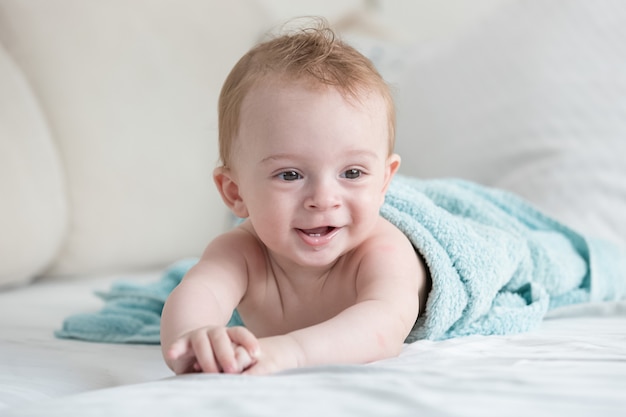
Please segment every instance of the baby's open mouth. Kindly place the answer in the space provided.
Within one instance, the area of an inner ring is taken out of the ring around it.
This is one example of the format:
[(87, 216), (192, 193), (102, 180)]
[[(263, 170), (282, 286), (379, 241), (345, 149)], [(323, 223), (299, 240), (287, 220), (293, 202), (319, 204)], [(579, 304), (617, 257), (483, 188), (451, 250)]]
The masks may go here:
[(301, 232), (311, 237), (321, 237), (326, 235), (330, 233), (334, 230), (336, 229), (336, 227), (330, 226), (323, 226), (325, 227), (321, 227), (310, 229), (299, 229)]

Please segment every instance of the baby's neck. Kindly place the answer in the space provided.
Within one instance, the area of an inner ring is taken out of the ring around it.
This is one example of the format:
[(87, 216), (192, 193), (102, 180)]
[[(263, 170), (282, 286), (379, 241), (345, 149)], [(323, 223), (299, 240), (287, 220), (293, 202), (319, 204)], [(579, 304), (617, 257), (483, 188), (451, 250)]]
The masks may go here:
[(332, 273), (343, 260), (343, 256), (338, 258), (331, 264), (318, 267), (305, 266), (294, 263), (268, 252), (267, 259), (268, 270), (282, 290), (286, 290), (298, 294), (314, 294), (321, 290), (332, 277)]

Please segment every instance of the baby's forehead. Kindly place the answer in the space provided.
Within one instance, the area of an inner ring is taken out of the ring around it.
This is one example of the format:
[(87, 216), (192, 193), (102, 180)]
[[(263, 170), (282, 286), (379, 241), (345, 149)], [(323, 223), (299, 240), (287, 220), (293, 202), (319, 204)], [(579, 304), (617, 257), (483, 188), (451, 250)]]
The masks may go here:
[[(384, 129), (386, 133), (381, 133), (381, 140), (386, 144), (388, 153), (392, 151), (392, 127), (393, 119), (390, 115), (390, 109), (383, 93), (379, 91), (364, 88), (357, 91), (350, 91), (339, 86), (322, 83), (318, 80), (305, 79), (289, 77), (269, 77), (255, 83), (249, 88), (242, 100), (238, 114), (238, 127), (236, 135), (232, 137), (233, 154), (239, 153), (249, 140), (254, 137), (270, 123), (274, 126), (280, 126), (284, 123), (289, 123), (292, 129), (294, 125), (292, 117), (296, 117), (296, 123), (306, 122), (298, 117), (307, 117), (309, 107), (313, 113), (320, 111), (320, 101), (316, 97), (318, 93), (325, 109), (337, 109), (327, 112), (330, 119), (342, 113), (341, 108), (351, 107), (356, 110), (353, 114), (370, 120), (362, 122), (368, 125), (372, 123)], [(357, 119), (352, 122), (362, 125)]]
[(282, 74), (284, 75), (273, 75), (264, 77), (256, 81), (249, 89), (242, 101), (242, 110), (259, 96), (267, 97), (269, 95), (276, 97), (283, 95), (288, 95), (297, 90), (304, 90), (312, 94), (326, 95), (330, 93), (337, 93), (347, 103), (360, 110), (367, 111), (379, 111), (381, 106), (387, 107), (383, 94), (375, 88), (365, 85), (354, 88), (339, 85), (324, 83), (314, 77), (297, 77)]
[(293, 149), (315, 151), (317, 144), (328, 143), (328, 138), (334, 138), (337, 147), (341, 144), (348, 146), (355, 151), (370, 146), (376, 149), (387, 148), (388, 134), (386, 113), (382, 107), (382, 101), (365, 98), (361, 101), (350, 97), (346, 98), (336, 89), (328, 88), (321, 90), (298, 87), (292, 91), (293, 86), (284, 85), (277, 89), (266, 86), (261, 86), (251, 93), (241, 112), (240, 126), (235, 141), (235, 154), (252, 152), (259, 158), (259, 152), (271, 154), (288, 154)]

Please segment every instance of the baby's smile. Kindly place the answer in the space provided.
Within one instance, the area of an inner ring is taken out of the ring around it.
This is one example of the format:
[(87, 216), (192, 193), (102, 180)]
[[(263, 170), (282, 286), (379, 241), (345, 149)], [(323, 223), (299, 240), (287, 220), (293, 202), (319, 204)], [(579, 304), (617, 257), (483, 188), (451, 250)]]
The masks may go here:
[(311, 237), (320, 237), (327, 234), (332, 232), (336, 228), (332, 226), (323, 226), (325, 227), (320, 227), (312, 229), (298, 229), (302, 232), (310, 236)]
[(302, 239), (306, 244), (315, 248), (320, 248), (325, 245), (329, 243), (332, 239), (341, 229), (340, 227), (330, 226), (324, 226), (308, 229), (296, 229), (298, 233)]

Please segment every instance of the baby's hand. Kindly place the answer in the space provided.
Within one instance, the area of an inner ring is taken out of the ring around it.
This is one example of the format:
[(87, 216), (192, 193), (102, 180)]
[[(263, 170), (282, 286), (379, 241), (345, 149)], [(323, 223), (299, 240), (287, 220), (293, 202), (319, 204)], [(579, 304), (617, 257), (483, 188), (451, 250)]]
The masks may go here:
[(257, 339), (250, 331), (243, 327), (234, 327), (210, 326), (191, 331), (184, 335), (173, 343), (169, 348), (166, 356), (170, 363), (170, 367), (178, 374), (197, 372), (215, 373), (219, 372), (228, 373), (240, 373), (253, 364), (259, 354), (259, 343)]
[(283, 335), (260, 339), (261, 350), (259, 355), (253, 358), (253, 362), (243, 373), (250, 375), (263, 375), (275, 373), (287, 369), (296, 368), (302, 365), (304, 356), (302, 348), (296, 340), (289, 335)]

